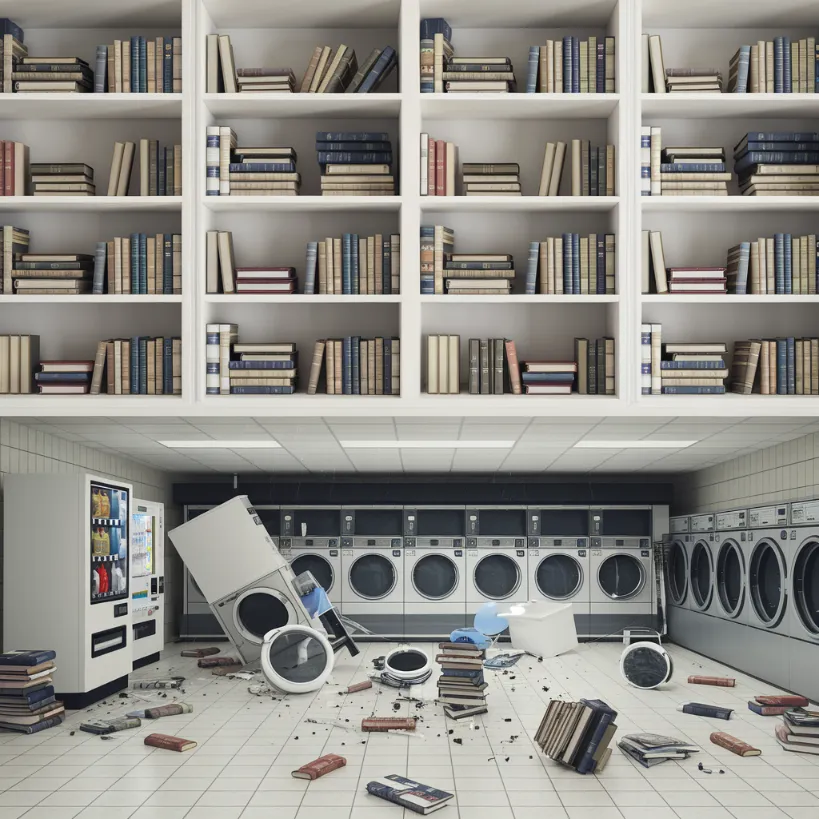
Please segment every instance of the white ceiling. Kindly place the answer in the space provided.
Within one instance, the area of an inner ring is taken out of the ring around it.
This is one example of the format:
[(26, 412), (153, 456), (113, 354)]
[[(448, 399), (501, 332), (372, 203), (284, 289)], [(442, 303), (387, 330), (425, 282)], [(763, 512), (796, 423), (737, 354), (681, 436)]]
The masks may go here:
[[(27, 426), (94, 448), (107, 450), (174, 473), (418, 473), (422, 472), (487, 473), (672, 473), (693, 471), (818, 431), (819, 420), (808, 418), (492, 418), (224, 418), (28, 418), (12, 419)], [(343, 449), (339, 440), (515, 440), (512, 449)], [(282, 449), (167, 449), (159, 440), (203, 440), (278, 440)], [(648, 440), (656, 441), (698, 440), (687, 449), (575, 449), (574, 444), (581, 440)]]

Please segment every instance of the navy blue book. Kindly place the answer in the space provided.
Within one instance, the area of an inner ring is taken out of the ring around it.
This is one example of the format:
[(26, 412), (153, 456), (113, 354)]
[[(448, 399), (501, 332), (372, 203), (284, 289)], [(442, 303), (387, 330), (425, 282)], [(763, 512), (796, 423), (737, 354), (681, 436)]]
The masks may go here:
[(742, 147), (747, 142), (775, 142), (779, 141), (792, 142), (815, 142), (819, 141), (819, 132), (748, 132), (736, 147), (735, 151)]
[(139, 360), (138, 381), (139, 389), (138, 391), (140, 395), (147, 395), (147, 337), (139, 337)]
[(137, 35), (130, 37), (130, 74), (129, 89), (131, 93), (135, 93), (139, 91), (139, 44)]
[[(783, 240), (784, 260), (784, 294), (792, 294), (793, 290), (793, 270), (792, 247), (792, 234), (784, 234)], [(777, 290), (775, 292), (781, 292)]]
[(368, 93), (377, 90), (389, 74), (394, 69), (397, 64), (397, 55), (393, 47), (387, 46), (382, 52), (375, 64), (357, 90), (356, 93)]
[(163, 394), (169, 395), (173, 395), (173, 338), (163, 338)]
[[(774, 38), (774, 93), (784, 93), (784, 65), (785, 61), (783, 52), (784, 44), (782, 35)], [(790, 52), (788, 55), (788, 62), (790, 62)]]
[(568, 372), (554, 373), (535, 373), (525, 372), (521, 374), (521, 378), (524, 383), (546, 383), (557, 382), (572, 383), (575, 378), (575, 373)]
[(392, 338), (383, 338), (383, 394), (387, 395), (391, 394), (392, 360)]
[(795, 395), (795, 337), (789, 337), (786, 339), (787, 357), (787, 395)]
[(593, 771), (595, 764), (593, 757), (601, 740), (606, 732), (608, 725), (615, 720), (618, 714), (605, 703), (599, 700), (591, 700), (581, 699), (580, 702), (593, 709), (593, 715), (580, 741), (579, 748), (585, 749), (582, 753), (578, 752), (574, 766), (578, 773), (584, 774)]
[(417, 813), (424, 815), (439, 809), (454, 798), (454, 794), (425, 785), (399, 775), (390, 775), (371, 781), (367, 785), (367, 792), (373, 795)]
[(598, 157), (599, 149), (594, 147), (590, 148), (590, 177), (589, 192), (591, 196), (598, 196)]
[(351, 234), (345, 232), (342, 236), (342, 295), (348, 295), (352, 294), (352, 262), (351, 239)]
[[(139, 394), (139, 337), (132, 337), (130, 341), (129, 356), (130, 356), (129, 367), (129, 388), (130, 394), (134, 395)], [(125, 362), (123, 362), (123, 367), (125, 366)]]
[(445, 677), (447, 676), (451, 677), (466, 678), (474, 681), (479, 678), (483, 682), (483, 673), (482, 669), (473, 670), (471, 669), (462, 669), (442, 668), (440, 674)]
[(15, 705), (21, 710), (26, 708), (30, 711), (35, 711), (47, 705), (56, 699), (53, 686), (50, 685), (31, 692), (24, 692), (22, 695), (12, 696), (6, 694), (6, 689), (0, 690), (0, 710), (5, 705)]
[(735, 157), (737, 159), (741, 158), (745, 153), (750, 152), (819, 152), (819, 142), (812, 141), (798, 142), (774, 141), (770, 142), (758, 141), (752, 141), (746, 143), (741, 151), (736, 152)]
[(572, 294), (581, 294), (580, 277), (580, 235), (576, 233), (572, 234)]
[(699, 361), (695, 360), (691, 361), (679, 360), (673, 361), (661, 361), (661, 369), (721, 369), (725, 367), (725, 363), (723, 360), (715, 361)]
[(264, 395), (262, 394), (276, 395), (295, 394), (295, 386), (233, 386), (229, 388), (231, 394)]
[(783, 93), (792, 93), (792, 82), (791, 49), (791, 40), (786, 35), (783, 39)]
[(775, 293), (780, 294), (785, 293), (785, 282), (786, 278), (785, 265), (784, 234), (779, 233), (774, 234), (774, 259), (775, 281)]
[(442, 33), (445, 40), (451, 41), (452, 35), (452, 31), (450, 26), (444, 18), (428, 18), (420, 20), (420, 40), (433, 40), (436, 33)]
[(352, 337), (352, 394), (356, 395), (360, 395), (360, 336)]
[(695, 395), (718, 394), (725, 394), (726, 391), (724, 386), (713, 385), (715, 386), (666, 386), (662, 387), (662, 394), (674, 394), (681, 395), (688, 394)]
[(344, 337), (342, 341), (342, 393), (345, 395), (352, 395), (352, 356), (351, 351), (352, 337)]
[(605, 93), (605, 42), (601, 40), (597, 44), (596, 81), (596, 89), (597, 93)]
[(164, 94), (173, 92), (173, 69), (172, 65), (173, 53), (173, 38), (169, 36), (163, 38), (163, 62), (162, 81)]
[(390, 135), (385, 132), (316, 132), (316, 142), (332, 141), (330, 142), (341, 141), (370, 142), (382, 142), (390, 140)]
[(298, 365), (298, 361), (296, 356), (288, 360), (277, 361), (255, 360), (251, 360), (229, 361), (229, 368), (238, 370), (247, 369), (267, 369), (271, 370), (282, 369), (295, 369)]
[(3, 671), (12, 670), (26, 670), (30, 668), (56, 659), (56, 652), (52, 650), (33, 650), (20, 649), (16, 650), (11, 650), (4, 653), (0, 654), (0, 666), (4, 667)]
[(168, 149), (167, 148), (158, 149), (157, 174), (157, 195), (162, 196), (166, 195), (166, 184), (167, 155)]
[(382, 294), (391, 294), (391, 286), (392, 282), (391, 269), (391, 244), (389, 234), (382, 241)]
[(139, 234), (133, 233), (130, 236), (130, 280), (129, 284), (130, 288), (128, 292), (131, 294), (137, 294), (139, 291), (138, 287), (139, 273)]
[(597, 294), (606, 295), (606, 283), (605, 279), (606, 275), (605, 267), (606, 263), (605, 236), (599, 236), (597, 243), (597, 267), (596, 290)]
[(537, 93), (538, 72), (539, 68), (540, 50), (540, 46), (530, 46), (529, 50), (527, 79), (525, 93)]
[(140, 294), (148, 294), (147, 269), (147, 234), (139, 234), (139, 278), (138, 282), (139, 288), (137, 292)]
[[(445, 264), (445, 270), (510, 270), (514, 267), (512, 262), (459, 262), (447, 261)], [(434, 235), (430, 232), (429, 236)]]
[(572, 74), (572, 40), (571, 36), (564, 36), (563, 41), (563, 93), (571, 93), (573, 89)]
[(230, 173), (289, 173), (296, 172), (296, 162), (288, 161), (286, 162), (248, 163), (230, 163), (229, 168)]
[(571, 234), (565, 233), (562, 234), (563, 250), (563, 288), (564, 294), (572, 294), (572, 243)]
[(785, 164), (789, 165), (810, 164), (819, 164), (819, 151), (813, 152), (754, 152), (746, 152), (735, 164), (734, 170), (739, 174), (759, 164)]
[(8, 18), (0, 18), (0, 35), (10, 34), (20, 42), (24, 43), (24, 32), (21, 27)]
[(659, 170), (663, 173), (683, 173), (687, 172), (702, 173), (707, 173), (726, 172), (726, 167), (725, 163), (716, 163), (712, 164), (704, 163), (694, 163), (690, 164), (678, 163), (662, 163)]
[(317, 151), (337, 152), (342, 151), (371, 151), (375, 152), (382, 151), (391, 152), (391, 145), (390, 141), (373, 141), (365, 142), (343, 141), (339, 142), (323, 141), (317, 141), (315, 146)]
[(64, 712), (31, 725), (22, 725), (11, 723), (3, 722), (0, 716), (0, 728), (11, 730), (26, 734), (33, 734), (60, 725), (64, 720)]
[(91, 378), (91, 373), (79, 372), (40, 372), (35, 374), (35, 380), (39, 383), (58, 382), (90, 382)]
[(788, 393), (787, 384), (787, 340), (779, 337), (776, 341), (777, 358), (776, 391), (777, 395), (784, 395)]
[(162, 282), (162, 290), (163, 294), (173, 294), (173, 257), (172, 234), (163, 234), (163, 259)]
[(360, 294), (360, 284), (359, 277), (360, 273), (359, 264), (359, 234), (352, 234), (351, 243), (351, 249), (352, 269), (351, 273), (352, 287), (353, 294)]
[(317, 152), (317, 160), (320, 165), (333, 164), (391, 164), (393, 160), (392, 152)]
[(574, 93), (580, 93), (580, 63), (579, 38), (572, 36), (571, 41), (572, 78), (572, 84), (571, 91)]

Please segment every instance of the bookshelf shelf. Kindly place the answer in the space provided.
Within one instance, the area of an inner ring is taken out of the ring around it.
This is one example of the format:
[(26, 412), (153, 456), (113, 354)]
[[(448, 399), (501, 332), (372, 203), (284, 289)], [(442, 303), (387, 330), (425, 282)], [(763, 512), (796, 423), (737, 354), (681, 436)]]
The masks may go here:
[(772, 94), (766, 93), (742, 94), (724, 93), (720, 94), (702, 93), (664, 94), (647, 93), (640, 96), (642, 116), (669, 119), (795, 118), (819, 116), (819, 95), (802, 93), (794, 94)]
[(169, 304), (182, 304), (183, 296), (178, 294), (174, 295), (132, 295), (128, 294), (116, 295), (103, 294), (94, 295), (90, 294), (80, 295), (15, 295), (0, 295), (0, 304), (38, 304), (140, 304), (144, 305)]
[(462, 119), (545, 119), (549, 118), (578, 119), (607, 118), (614, 112), (620, 101), (620, 94), (523, 94), (517, 93), (493, 95), (479, 93), (473, 94), (457, 94), (437, 93), (420, 95), (422, 117), (429, 120)]
[(364, 119), (397, 117), (401, 108), (401, 95), (396, 93), (352, 94), (335, 94), (327, 95), (300, 93), (287, 94), (269, 93), (232, 93), (203, 94), (204, 105), (214, 117), (240, 119), (279, 118), (320, 118), (355, 117)]
[(619, 295), (550, 295), (536, 294), (532, 295), (520, 294), (512, 295), (477, 295), (471, 296), (449, 295), (420, 295), (420, 303), (435, 304), (445, 304), (449, 303), (466, 304), (470, 303), (481, 304), (495, 303), (502, 304), (591, 304), (614, 303), (619, 302)]
[(745, 306), (752, 307), (760, 305), (777, 305), (782, 306), (798, 304), (819, 304), (819, 295), (755, 295), (713, 294), (677, 294), (671, 295), (659, 294), (644, 294), (640, 297), (643, 304), (668, 304), (672, 303), (695, 304), (724, 304), (734, 306)]
[(180, 119), (182, 110), (182, 94), (177, 93), (161, 94), (140, 94), (46, 93), (16, 94), (0, 94), (0, 120), (17, 119), (42, 120), (65, 119), (71, 120), (106, 119)]
[(776, 196), (766, 197), (732, 196), (673, 196), (641, 197), (640, 201), (643, 212), (679, 212), (700, 213), (713, 212), (736, 213), (747, 213), (765, 211), (800, 213), (819, 211), (819, 197), (803, 196)]
[(119, 197), (99, 196), (84, 197), (60, 196), (52, 197), (14, 196), (12, 197), (0, 197), (0, 211), (38, 212), (59, 211), (86, 212), (102, 212), (106, 211), (123, 212), (179, 212), (182, 207), (183, 197), (155, 197), (123, 196)]
[(204, 204), (207, 209), (216, 212), (237, 212), (260, 211), (281, 212), (285, 213), (315, 211), (382, 211), (395, 212), (401, 208), (402, 200), (400, 196), (385, 197), (367, 196), (358, 197), (288, 196), (279, 197), (273, 196), (213, 196), (204, 198)]
[(420, 198), (422, 210), (429, 213), (444, 212), (495, 212), (500, 211), (511, 212), (572, 211), (601, 212), (614, 210), (620, 202), (620, 197), (588, 197), (568, 196), (542, 197), (534, 196), (504, 197), (434, 196)]
[(209, 294), (204, 297), (205, 303), (214, 304), (307, 304), (329, 304), (346, 305), (353, 304), (357, 305), (395, 303), (400, 303), (401, 295), (356, 295), (298, 294), (283, 295), (275, 294)]

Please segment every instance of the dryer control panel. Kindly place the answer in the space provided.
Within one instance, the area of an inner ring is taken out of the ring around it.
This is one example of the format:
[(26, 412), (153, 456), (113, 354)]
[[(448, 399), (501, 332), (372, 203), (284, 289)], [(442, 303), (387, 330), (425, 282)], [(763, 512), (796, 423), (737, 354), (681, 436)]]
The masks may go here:
[(465, 546), (465, 538), (461, 537), (418, 537), (414, 538), (405, 538), (404, 543), (406, 548), (428, 548), (451, 549), (463, 549)]
[(714, 514), (703, 514), (699, 515), (692, 515), (690, 518), (690, 532), (694, 533), (699, 532), (712, 532), (714, 529), (715, 518)]
[(605, 537), (591, 537), (591, 548), (599, 550), (649, 550), (651, 546), (650, 538), (627, 538)]
[(715, 523), (715, 527), (717, 531), (730, 531), (748, 528), (748, 515), (747, 510), (731, 510), (733, 511), (720, 512), (716, 514)]
[(339, 548), (341, 539), (337, 537), (297, 537), (293, 538), (280, 538), (280, 550), (305, 549), (335, 549)]
[(674, 517), (670, 518), (670, 533), (673, 534), (688, 533), (690, 530), (690, 520), (689, 516), (684, 516), (682, 517)]
[(804, 525), (808, 524), (819, 523), (819, 500), (811, 500), (809, 501), (795, 502), (791, 503), (790, 516), (791, 525)]
[(526, 549), (528, 540), (524, 537), (469, 537), (466, 539), (468, 548), (501, 549)]
[(768, 527), (776, 527), (787, 526), (789, 521), (788, 514), (788, 504), (784, 504), (777, 506), (770, 506), (758, 507), (750, 509), (748, 517), (749, 523), (749, 528)]
[(351, 538), (346, 537), (342, 539), (342, 546), (346, 548), (350, 547), (357, 548), (392, 549), (401, 549), (403, 545), (403, 538), (399, 537), (378, 537), (356, 536)]
[(558, 538), (552, 537), (532, 537), (528, 541), (529, 548), (554, 549), (588, 549), (589, 539), (584, 537), (562, 537)]

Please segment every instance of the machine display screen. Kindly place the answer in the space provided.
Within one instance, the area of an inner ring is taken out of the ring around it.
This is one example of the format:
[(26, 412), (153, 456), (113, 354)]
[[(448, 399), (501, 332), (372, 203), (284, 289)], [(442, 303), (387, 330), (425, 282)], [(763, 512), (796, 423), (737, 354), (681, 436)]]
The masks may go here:
[[(317, 508), (313, 509), (294, 509), (294, 522), (293, 533), (295, 537), (338, 537), (341, 531), (340, 518), (340, 509), (324, 509)], [(302, 534), (302, 524), (306, 524), (306, 534)]]
[(526, 532), (526, 509), (479, 509), (479, 534), (483, 536), (524, 536)]
[(601, 534), (605, 536), (651, 536), (651, 511), (647, 509), (605, 509), (602, 513), (602, 525)]
[(589, 532), (589, 513), (587, 509), (542, 509), (540, 513), (540, 532), (544, 537), (565, 536), (587, 536)]
[(465, 536), (465, 510), (453, 509), (418, 509), (417, 514), (417, 532), (419, 536)]
[(401, 536), (403, 527), (403, 509), (355, 509), (355, 534), (367, 536)]

